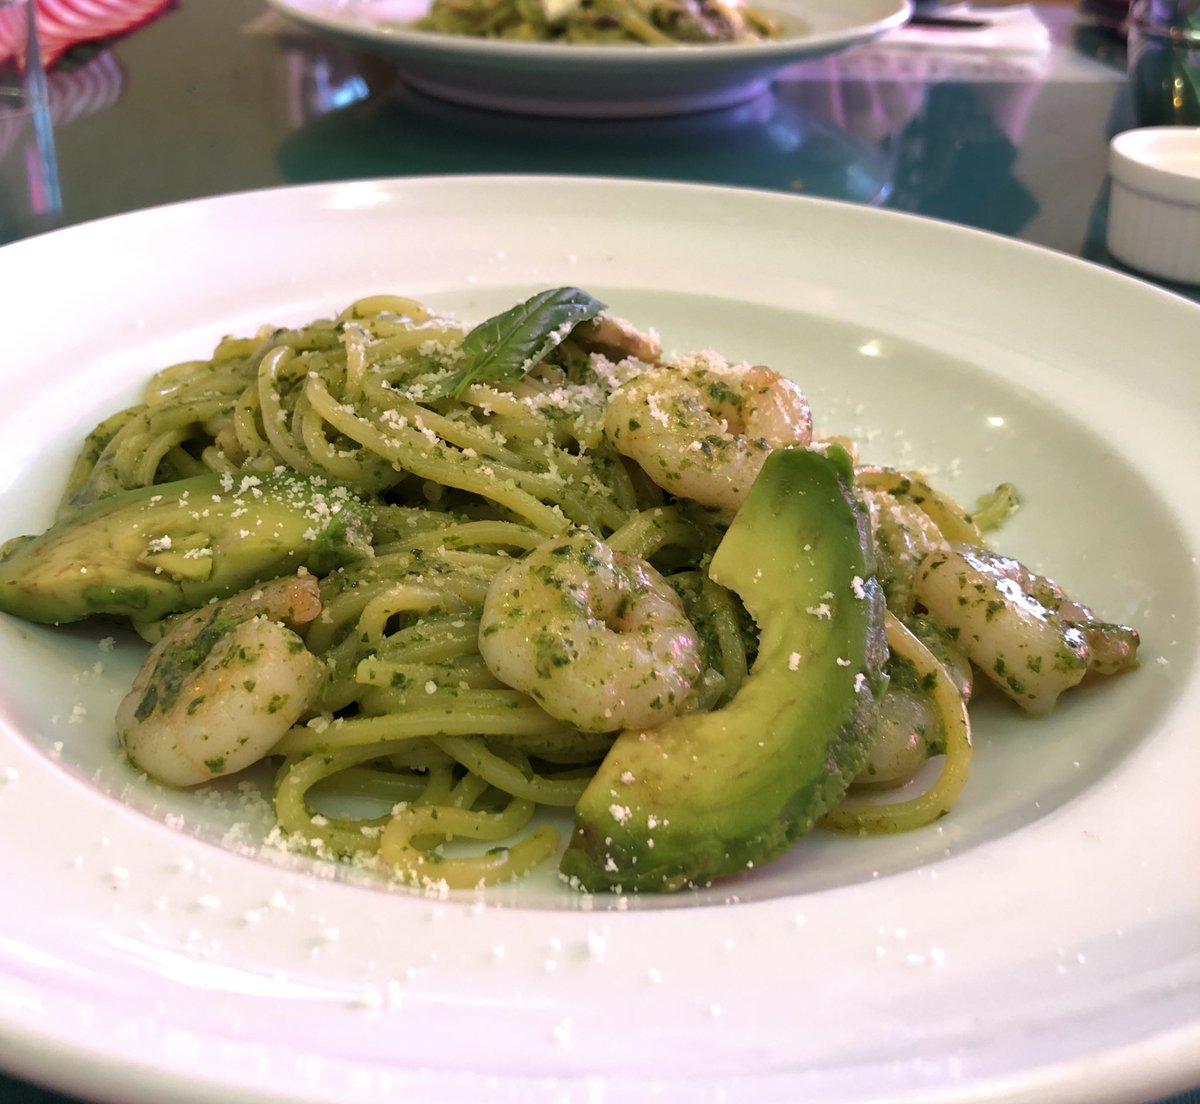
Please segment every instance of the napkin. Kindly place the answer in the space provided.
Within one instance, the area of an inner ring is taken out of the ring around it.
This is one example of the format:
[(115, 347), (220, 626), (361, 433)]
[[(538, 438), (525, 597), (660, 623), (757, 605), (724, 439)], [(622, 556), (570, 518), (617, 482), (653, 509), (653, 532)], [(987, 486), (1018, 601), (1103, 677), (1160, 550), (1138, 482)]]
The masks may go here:
[[(78, 44), (107, 38), (130, 31), (151, 20), (171, 4), (173, 0), (36, 0), (36, 17), (43, 64), (47, 68), (53, 65), (65, 51)], [(19, 53), (18, 29), (13, 20), (0, 21), (0, 61)]]
[(880, 47), (903, 47), (943, 49), (958, 52), (1042, 53), (1049, 52), (1052, 43), (1050, 31), (1031, 5), (997, 7), (961, 3), (934, 6), (925, 13), (938, 18), (978, 21), (982, 27), (945, 27), (908, 23), (879, 37), (874, 44)]

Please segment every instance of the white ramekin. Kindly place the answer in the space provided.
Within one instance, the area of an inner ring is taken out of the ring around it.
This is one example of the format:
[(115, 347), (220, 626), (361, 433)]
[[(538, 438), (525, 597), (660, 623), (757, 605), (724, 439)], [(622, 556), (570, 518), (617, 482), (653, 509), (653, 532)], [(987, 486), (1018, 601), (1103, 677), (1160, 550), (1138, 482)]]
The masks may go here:
[(1118, 260), (1139, 271), (1173, 281), (1200, 284), (1200, 127), (1166, 126), (1129, 130), (1116, 135), (1110, 142), (1109, 164), (1111, 187), (1107, 233), (1108, 251)]

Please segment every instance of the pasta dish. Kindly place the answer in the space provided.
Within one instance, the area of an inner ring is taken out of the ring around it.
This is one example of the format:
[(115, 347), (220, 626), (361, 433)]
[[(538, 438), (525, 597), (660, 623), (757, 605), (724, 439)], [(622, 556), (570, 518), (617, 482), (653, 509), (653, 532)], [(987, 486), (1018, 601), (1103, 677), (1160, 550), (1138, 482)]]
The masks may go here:
[(419, 30), (487, 38), (556, 43), (669, 45), (759, 41), (780, 35), (780, 28), (768, 15), (752, 6), (725, 0), (434, 0), (429, 14), (412, 25)]
[[(384, 294), (358, 300), (334, 318), (222, 340), (209, 356), (160, 370), (137, 404), (105, 418), (84, 441), (51, 529), (0, 549), (0, 610), (46, 624), (113, 618), (136, 627), (151, 649), (116, 717), (116, 735), (133, 765), (168, 786), (201, 786), (269, 759), (278, 836), (290, 845), (418, 885), (468, 888), (516, 877), (549, 861), (579, 890), (676, 891), (765, 864), (815, 827), (861, 833), (918, 829), (950, 811), (971, 769), (968, 704), (979, 683), (1034, 715), (1048, 712), (1069, 688), (1137, 666), (1137, 632), (1104, 622), (1047, 578), (989, 549), (985, 535), (1018, 506), (1015, 489), (1003, 484), (966, 510), (915, 473), (862, 464), (850, 439), (817, 437), (805, 392), (767, 366), (732, 362), (710, 349), (676, 356), (579, 288), (552, 288), (468, 329), (412, 300)], [(554, 822), (569, 815), (574, 823), (566, 840)]]

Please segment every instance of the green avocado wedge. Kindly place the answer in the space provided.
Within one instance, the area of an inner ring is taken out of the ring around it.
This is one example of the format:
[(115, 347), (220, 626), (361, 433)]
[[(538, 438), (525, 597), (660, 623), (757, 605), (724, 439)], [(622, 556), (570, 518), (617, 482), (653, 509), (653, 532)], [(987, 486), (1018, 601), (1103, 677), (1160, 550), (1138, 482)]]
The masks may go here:
[(740, 873), (773, 860), (839, 802), (865, 762), (876, 722), (886, 649), (883, 593), (874, 578), (865, 516), (848, 489), (853, 474), (849, 455), (836, 446), (827, 451), (779, 450), (771, 454), (713, 557), (710, 576), (737, 593), (759, 626), (760, 644), (754, 666), (733, 699), (717, 712), (679, 715), (653, 730), (621, 732), (576, 806), (574, 831), (559, 867), (564, 878), (584, 891), (672, 891)]
[(108, 495), (69, 514), (40, 536), (14, 538), (0, 548), (0, 610), (39, 623), (75, 622), (96, 615), (154, 621), (176, 611), (196, 608), (261, 582), (305, 568), (319, 575), (369, 554), (373, 508), (336, 485), (292, 474), (214, 474)]

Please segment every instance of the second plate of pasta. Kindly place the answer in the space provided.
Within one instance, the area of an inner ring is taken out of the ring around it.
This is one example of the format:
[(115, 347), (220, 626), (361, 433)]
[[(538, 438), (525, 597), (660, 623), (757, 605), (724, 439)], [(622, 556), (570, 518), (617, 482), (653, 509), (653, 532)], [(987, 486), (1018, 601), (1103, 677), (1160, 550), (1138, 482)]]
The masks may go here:
[[(777, 0), (762, 7), (761, 26), (771, 29), (730, 41), (697, 39), (670, 41), (658, 31), (653, 39), (631, 35), (613, 42), (597, 39), (539, 41), (520, 37), (488, 37), (447, 31), (453, 20), (425, 30), (419, 23), (431, 13), (427, 0), (270, 0), (276, 10), (311, 29), (395, 59), (403, 78), (419, 91), (461, 104), (530, 114), (602, 117), (644, 117), (714, 109), (741, 103), (765, 92), (777, 72), (788, 64), (864, 42), (904, 22), (912, 11), (908, 0)], [(634, 13), (642, 12), (636, 0), (620, 0)], [(534, 4), (540, 25), (546, 10)]]

